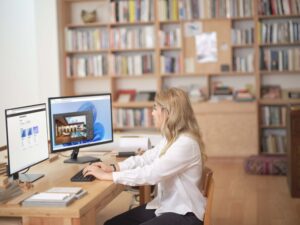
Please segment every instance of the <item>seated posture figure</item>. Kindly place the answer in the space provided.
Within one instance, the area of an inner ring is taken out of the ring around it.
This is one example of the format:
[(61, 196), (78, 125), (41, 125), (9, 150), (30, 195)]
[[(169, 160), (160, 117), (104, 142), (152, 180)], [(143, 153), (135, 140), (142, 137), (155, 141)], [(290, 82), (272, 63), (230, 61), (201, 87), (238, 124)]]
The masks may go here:
[(145, 205), (139, 206), (112, 218), (105, 223), (105, 225), (133, 225), (137, 224), (150, 225), (199, 225), (203, 224), (203, 217), (205, 210), (206, 200), (198, 188), (202, 173), (205, 158), (204, 147), (197, 122), (187, 94), (183, 90), (176, 88), (167, 89), (162, 91), (156, 95), (155, 102), (152, 113), (155, 125), (161, 131), (162, 139), (159, 144), (152, 149), (146, 151), (143, 155), (133, 156), (121, 162), (114, 166), (109, 166), (100, 162), (87, 166), (84, 170), (84, 175), (92, 175), (101, 180), (112, 180), (116, 183), (135, 186), (140, 185), (157, 185), (157, 195), (152, 201)]

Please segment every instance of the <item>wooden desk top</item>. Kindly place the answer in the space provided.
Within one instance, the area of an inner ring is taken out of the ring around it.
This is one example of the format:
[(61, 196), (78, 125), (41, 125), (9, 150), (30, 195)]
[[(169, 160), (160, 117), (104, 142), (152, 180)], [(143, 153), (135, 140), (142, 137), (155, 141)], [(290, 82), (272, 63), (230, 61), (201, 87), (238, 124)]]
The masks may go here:
[(66, 217), (79, 218), (81, 217), (91, 210), (95, 210), (98, 211), (103, 208), (125, 188), (122, 185), (116, 184), (110, 181), (103, 181), (95, 180), (92, 182), (71, 182), (70, 178), (82, 168), (83, 168), (88, 164), (74, 164), (62, 163), (65, 158), (61, 157), (50, 164), (48, 160), (30, 169), (27, 173), (42, 173), (46, 175), (44, 177), (34, 182), (34, 186), (30, 191), (39, 192), (45, 191), (52, 187), (81, 187), (88, 192), (82, 199), (77, 200), (67, 207), (25, 207), (18, 205), (0, 205), (0, 216), (23, 216), (32, 217), (36, 216), (41, 217), (58, 217), (62, 218)]

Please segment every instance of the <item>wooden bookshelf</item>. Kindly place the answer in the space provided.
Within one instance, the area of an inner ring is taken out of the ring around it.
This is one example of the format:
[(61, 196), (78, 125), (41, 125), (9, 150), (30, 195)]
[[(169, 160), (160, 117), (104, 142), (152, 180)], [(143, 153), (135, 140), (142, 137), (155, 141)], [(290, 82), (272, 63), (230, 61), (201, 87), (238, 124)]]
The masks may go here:
[[(255, 99), (251, 102), (218, 101), (192, 102), (207, 145), (208, 155), (215, 156), (246, 156), (252, 154), (260, 153), (261, 139), (262, 130), (267, 128), (260, 126), (260, 107), (264, 105), (285, 105), (299, 100), (270, 99), (261, 99), (261, 86), (268, 84), (264, 81), (267, 77), (278, 76), (300, 76), (300, 69), (276, 70), (269, 70), (261, 67), (262, 58), (261, 53), (264, 49), (278, 50), (299, 47), (299, 39), (284, 43), (264, 43), (261, 32), (262, 24), (282, 23), (281, 20), (299, 23), (300, 19), (299, 13), (290, 7), (290, 15), (285, 15), (282, 8), (283, 16), (264, 11), (260, 0), (251, 1), (245, 0), (212, 1), (170, 0), (111, 1), (107, 0), (57, 0), (58, 13), (60, 56), (60, 89), (62, 95), (76, 95), (85, 93), (111, 92), (114, 100), (113, 105), (114, 111), (123, 110), (136, 110), (151, 109), (153, 102), (133, 102), (123, 103), (117, 102), (117, 94), (120, 89), (135, 89), (139, 91), (158, 91), (173, 86), (183, 87), (190, 91), (195, 89), (203, 91), (206, 100), (211, 98), (216, 84), (230, 87), (234, 91), (249, 88)], [(200, 54), (197, 50), (197, 42), (199, 34), (208, 34), (216, 33), (216, 60), (200, 64)], [(97, 19), (95, 23), (83, 23), (80, 16), (82, 8), (88, 11), (96, 9), (97, 13)], [(138, 126), (115, 126), (115, 130), (150, 130), (154, 127)], [(101, 39), (92, 43), (85, 41), (79, 49), (78, 37), (85, 40), (94, 35)], [(102, 69), (86, 71), (89, 64), (102, 65)], [(135, 7), (139, 2), (145, 7)], [(79, 68), (71, 68), (75, 63)], [(124, 39), (126, 43), (118, 43)], [(74, 75), (70, 72), (78, 70)], [(195, 34), (191, 29), (196, 28)], [(294, 4), (295, 0), (288, 1)], [(75, 43), (71, 45), (70, 40)], [(90, 61), (85, 59), (91, 57)], [(150, 58), (145, 59), (144, 55)], [(141, 64), (141, 68), (136, 67)], [(139, 47), (135, 46), (142, 43)]]

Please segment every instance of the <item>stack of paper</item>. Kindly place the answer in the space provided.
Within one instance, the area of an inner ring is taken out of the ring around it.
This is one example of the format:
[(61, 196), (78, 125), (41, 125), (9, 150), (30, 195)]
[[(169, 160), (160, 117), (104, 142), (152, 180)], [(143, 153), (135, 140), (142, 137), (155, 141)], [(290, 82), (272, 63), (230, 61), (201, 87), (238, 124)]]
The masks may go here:
[(86, 191), (79, 187), (56, 187), (50, 189), (45, 192), (42, 192), (34, 195), (28, 198), (22, 202), (23, 207), (24, 206), (56, 206), (54, 207), (66, 206), (72, 203), (72, 202), (86, 194)]

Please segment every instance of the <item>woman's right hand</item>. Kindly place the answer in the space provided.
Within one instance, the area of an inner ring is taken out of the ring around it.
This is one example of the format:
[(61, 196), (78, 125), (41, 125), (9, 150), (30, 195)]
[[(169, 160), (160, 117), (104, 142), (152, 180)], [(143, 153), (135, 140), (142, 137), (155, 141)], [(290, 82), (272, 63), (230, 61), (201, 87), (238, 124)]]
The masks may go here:
[(100, 168), (105, 172), (109, 173), (110, 172), (114, 172), (114, 170), (113, 166), (104, 164), (103, 162), (96, 162), (91, 164)]

